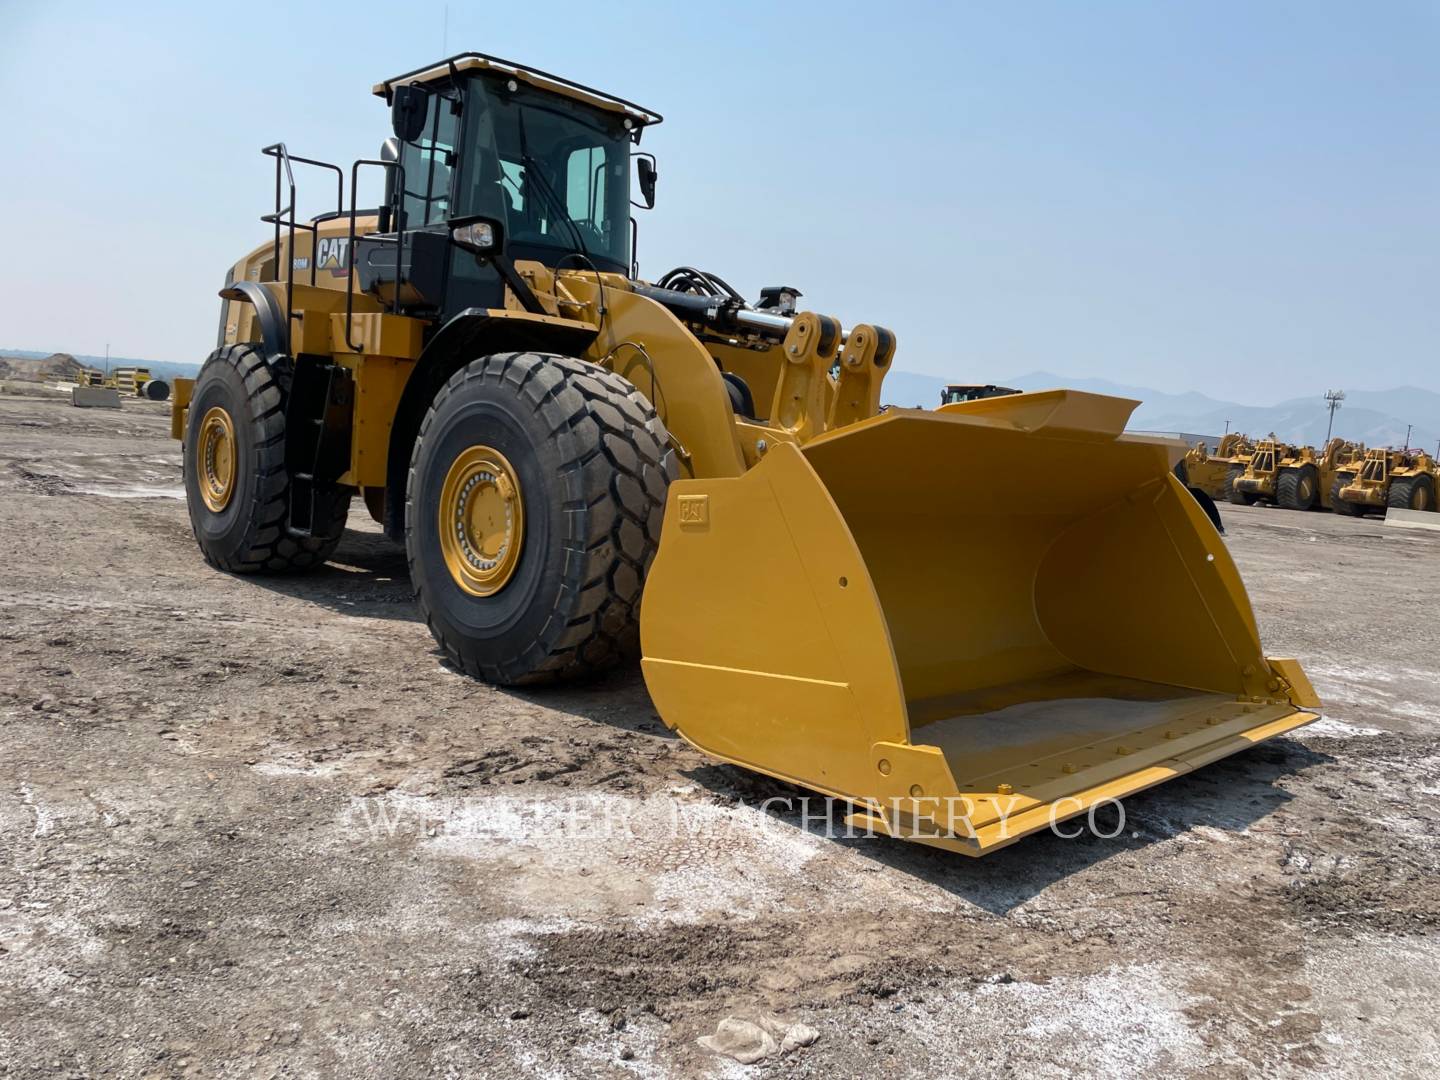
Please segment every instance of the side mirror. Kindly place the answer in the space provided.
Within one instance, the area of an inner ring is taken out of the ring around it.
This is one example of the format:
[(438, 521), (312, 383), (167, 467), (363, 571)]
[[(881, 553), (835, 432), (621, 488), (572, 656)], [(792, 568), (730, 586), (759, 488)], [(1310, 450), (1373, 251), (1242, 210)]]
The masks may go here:
[(494, 257), (500, 255), (504, 248), (504, 229), (500, 222), (492, 218), (478, 217), (455, 218), (449, 222), (451, 240), (459, 246), (481, 257)]
[(645, 208), (653, 209), (655, 202), (657, 173), (656, 164), (654, 158), (648, 154), (636, 157), (637, 171), (640, 190)]
[(396, 138), (405, 143), (414, 143), (423, 134), (428, 107), (428, 93), (420, 86), (409, 84), (393, 88), (392, 94), (392, 129)]
[[(397, 173), (395, 168), (384, 168), (384, 194), (379, 216), (378, 231), (382, 233), (389, 233), (392, 222), (392, 215), (398, 209), (396, 204), (397, 184)], [(392, 137), (384, 140), (380, 152), (380, 160), (386, 162), (398, 162), (400, 154), (398, 140)]]

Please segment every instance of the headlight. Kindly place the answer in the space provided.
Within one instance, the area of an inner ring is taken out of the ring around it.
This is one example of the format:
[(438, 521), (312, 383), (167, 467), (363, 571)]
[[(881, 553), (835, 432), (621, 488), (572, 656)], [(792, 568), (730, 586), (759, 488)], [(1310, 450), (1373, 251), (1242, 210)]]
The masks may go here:
[(478, 221), (452, 228), (451, 239), (457, 244), (475, 252), (484, 254), (494, 252), (498, 247), (498, 232), (493, 222), (486, 221)]

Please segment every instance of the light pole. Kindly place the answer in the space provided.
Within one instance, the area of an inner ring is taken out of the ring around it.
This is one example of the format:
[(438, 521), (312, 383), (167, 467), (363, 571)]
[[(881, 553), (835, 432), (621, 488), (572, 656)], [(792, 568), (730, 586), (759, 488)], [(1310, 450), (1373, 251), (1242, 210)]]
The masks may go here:
[(1324, 396), (1329, 409), (1329, 422), (1327, 428), (1326, 445), (1330, 441), (1333, 430), (1334, 414), (1346, 397), (1344, 390), (1327, 390)]

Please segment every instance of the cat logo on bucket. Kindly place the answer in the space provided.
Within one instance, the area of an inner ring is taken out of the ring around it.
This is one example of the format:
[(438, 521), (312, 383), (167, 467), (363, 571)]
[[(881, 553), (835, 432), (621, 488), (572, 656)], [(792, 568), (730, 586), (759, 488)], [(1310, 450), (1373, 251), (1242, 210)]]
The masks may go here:
[(709, 522), (709, 496), (703, 495), (685, 495), (679, 496), (679, 516), (680, 524), (685, 527), (708, 528)]
[(349, 263), (349, 237), (323, 237), (319, 240), (318, 255), (316, 266), (320, 270), (328, 270), (337, 275), (346, 273)]

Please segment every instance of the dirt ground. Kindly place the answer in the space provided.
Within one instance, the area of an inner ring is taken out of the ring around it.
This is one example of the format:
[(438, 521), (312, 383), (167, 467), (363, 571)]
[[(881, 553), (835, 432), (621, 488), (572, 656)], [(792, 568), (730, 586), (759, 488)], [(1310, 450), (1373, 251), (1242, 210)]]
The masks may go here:
[[(60, 397), (0, 399), (0, 1076), (712, 1076), (1165, 1075), (1434, 1074), (1440, 982), (1440, 534), (1264, 508), (1223, 508), (1270, 653), (1301, 658), (1327, 705), (1316, 725), (1126, 801), (1125, 829), (1115, 838), (1036, 836), (979, 861), (892, 841), (826, 838), (823, 822), (754, 808), (783, 787), (707, 760), (659, 724), (636, 670), (584, 687), (521, 694), (488, 688), (443, 667), (412, 608), (403, 556), (358, 512), (335, 565), (307, 579), (238, 579), (208, 569), (190, 537), (166, 407), (129, 401), (121, 412), (75, 410)], [(696, 1044), (726, 1017), (809, 1025), (819, 1040), (747, 1067)]]

